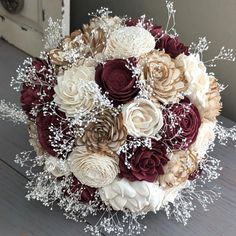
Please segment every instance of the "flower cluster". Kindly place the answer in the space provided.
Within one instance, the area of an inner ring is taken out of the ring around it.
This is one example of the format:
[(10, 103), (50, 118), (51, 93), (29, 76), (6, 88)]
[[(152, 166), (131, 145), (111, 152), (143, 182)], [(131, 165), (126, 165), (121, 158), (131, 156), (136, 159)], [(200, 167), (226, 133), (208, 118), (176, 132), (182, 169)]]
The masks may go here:
[(26, 68), (19, 71), (22, 84), (21, 95), (22, 107), (28, 117), (30, 140), (44, 169), (35, 182), (37, 189), (43, 181), (42, 173), (46, 173), (44, 177), (52, 180), (58, 191), (52, 196), (60, 196), (60, 204), (73, 214), (72, 218), (76, 218), (76, 204), (90, 212), (94, 207), (141, 214), (166, 208), (169, 213), (169, 203), (174, 204), (182, 190), (189, 187), (202, 173), (202, 163), (206, 163), (207, 150), (215, 138), (216, 117), (221, 113), (220, 88), (215, 77), (208, 73), (206, 67), (197, 53), (191, 53), (178, 37), (172, 35), (166, 30), (143, 17), (139, 19), (111, 17), (105, 9), (100, 9), (101, 15), (94, 18), (86, 25), (62, 39), (56, 48), (51, 49), (40, 58), (29, 61)]

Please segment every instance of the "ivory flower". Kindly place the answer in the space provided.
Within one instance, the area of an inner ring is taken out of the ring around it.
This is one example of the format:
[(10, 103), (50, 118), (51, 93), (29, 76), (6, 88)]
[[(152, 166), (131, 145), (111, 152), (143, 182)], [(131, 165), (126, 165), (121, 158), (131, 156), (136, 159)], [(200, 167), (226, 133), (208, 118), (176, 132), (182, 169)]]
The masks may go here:
[(122, 27), (112, 32), (107, 40), (107, 44), (104, 53), (107, 57), (112, 58), (121, 58), (138, 57), (143, 54), (149, 52), (155, 48), (155, 40), (153, 36), (152, 36), (150, 32), (141, 27), (138, 27), (132, 26), (130, 27)]
[(182, 54), (176, 58), (176, 63), (177, 67), (184, 71), (185, 78), (187, 79), (188, 83), (188, 91), (186, 92), (189, 97), (191, 101), (199, 110), (203, 109), (206, 105), (207, 101), (207, 99), (206, 95), (209, 90), (210, 82), (209, 77), (206, 71), (206, 68), (203, 62), (201, 62), (199, 56), (191, 55), (187, 56), (183, 54)]
[(99, 189), (99, 191), (101, 198), (106, 204), (111, 205), (113, 209), (117, 211), (122, 210), (128, 209), (132, 212), (145, 213), (151, 211), (155, 212), (159, 210), (162, 205), (162, 203), (164, 196), (164, 191), (160, 188), (158, 184), (156, 184), (144, 181), (139, 181), (131, 182), (125, 178), (121, 179), (116, 178), (111, 184)]
[(54, 99), (55, 103), (59, 106), (60, 110), (66, 113), (70, 117), (71, 117), (78, 113), (85, 113), (90, 111), (95, 107), (93, 96), (94, 96), (93, 91), (94, 86), (96, 86), (94, 79), (95, 71), (94, 67), (78, 66), (80, 67), (74, 67), (68, 70), (62, 75), (57, 78), (57, 84), (54, 88), (55, 92)]
[(75, 148), (71, 154), (69, 155), (68, 160), (69, 165), (72, 172), (79, 181), (83, 184), (93, 187), (98, 188), (103, 187), (113, 182), (113, 181), (117, 175), (119, 170), (117, 161), (113, 158), (103, 154), (95, 153), (91, 153), (87, 151), (86, 147), (80, 146)]
[(160, 129), (162, 128), (163, 124), (163, 118), (161, 110), (155, 104), (150, 101), (146, 99), (138, 99), (124, 106), (122, 111), (124, 119), (124, 124), (127, 128), (128, 134), (137, 137), (153, 137), (157, 136)]

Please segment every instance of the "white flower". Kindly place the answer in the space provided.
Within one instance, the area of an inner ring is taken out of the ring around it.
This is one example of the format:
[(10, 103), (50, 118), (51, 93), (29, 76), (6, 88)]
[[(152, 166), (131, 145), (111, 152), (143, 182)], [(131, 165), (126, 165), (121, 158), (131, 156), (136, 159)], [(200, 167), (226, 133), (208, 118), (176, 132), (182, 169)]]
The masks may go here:
[(67, 116), (71, 117), (79, 113), (85, 113), (90, 111), (95, 107), (93, 96), (93, 88), (97, 86), (94, 80), (95, 72), (94, 67), (78, 66), (80, 67), (74, 67), (68, 70), (62, 75), (57, 78), (57, 84), (54, 89), (55, 91), (54, 99), (55, 103), (59, 106), (60, 110), (64, 111), (67, 115)]
[(214, 141), (215, 137), (214, 129), (215, 127), (215, 122), (203, 122), (200, 127), (198, 133), (198, 135), (196, 141), (192, 144), (191, 149), (198, 153), (201, 159), (205, 155), (209, 147), (209, 144)]
[(209, 90), (210, 84), (209, 76), (206, 72), (206, 68), (203, 62), (199, 60), (199, 56), (191, 55), (187, 56), (183, 54), (182, 54), (176, 58), (176, 63), (177, 67), (180, 67), (184, 72), (185, 78), (187, 79), (189, 87), (187, 92), (186, 92), (190, 99), (192, 103), (198, 107), (199, 109), (203, 109), (206, 105), (207, 100), (207, 96), (206, 95)]
[(68, 161), (70, 168), (72, 172), (79, 181), (83, 184), (93, 187), (97, 188), (105, 186), (113, 182), (117, 175), (119, 170), (117, 161), (113, 158), (103, 154), (95, 153), (91, 153), (87, 151), (86, 147), (80, 146), (81, 147), (76, 147), (73, 151), (69, 156)]
[(154, 136), (158, 137), (158, 133), (161, 128), (162, 128), (163, 124), (163, 118), (161, 110), (152, 102), (146, 99), (137, 99), (130, 103), (125, 105), (124, 106), (122, 111), (124, 120), (124, 125), (126, 126), (128, 133), (129, 134), (136, 137), (154, 137)]
[(107, 44), (104, 53), (107, 57), (116, 58), (121, 58), (138, 57), (143, 54), (149, 52), (155, 48), (155, 40), (151, 33), (141, 27), (137, 27), (134, 26), (130, 27), (123, 27), (116, 30), (112, 32), (107, 40)]
[(52, 174), (56, 177), (67, 176), (70, 174), (70, 170), (68, 165), (67, 162), (67, 161), (59, 159), (55, 157), (51, 156), (47, 156), (45, 159), (45, 170), (46, 170)]
[(155, 212), (159, 210), (162, 205), (162, 203), (164, 196), (164, 191), (160, 188), (158, 184), (145, 181), (136, 181), (132, 182), (124, 178), (120, 179), (116, 178), (111, 184), (100, 189), (99, 190), (100, 195), (102, 200), (107, 204), (111, 205), (114, 210), (119, 211), (119, 210), (123, 211), (128, 208), (131, 212), (135, 212), (144, 213), (151, 211)]

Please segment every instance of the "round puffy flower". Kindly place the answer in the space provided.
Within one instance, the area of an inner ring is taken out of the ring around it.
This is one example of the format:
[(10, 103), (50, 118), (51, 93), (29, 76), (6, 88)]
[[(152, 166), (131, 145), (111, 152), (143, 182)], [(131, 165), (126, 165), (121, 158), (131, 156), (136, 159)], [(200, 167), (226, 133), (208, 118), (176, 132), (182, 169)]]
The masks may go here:
[(56, 157), (51, 156), (47, 156), (45, 160), (45, 169), (49, 172), (56, 177), (68, 176), (70, 174), (70, 170), (68, 164), (66, 160), (56, 158)]
[(209, 120), (207, 121), (215, 122), (216, 121), (216, 117), (220, 115), (220, 111), (222, 107), (221, 100), (221, 98), (219, 90), (219, 86), (215, 77), (211, 76), (209, 76), (210, 83), (210, 87), (209, 90), (206, 95), (207, 99), (207, 103), (205, 109), (202, 111), (204, 112), (203, 116), (204, 120)]
[(184, 150), (188, 148), (193, 143), (194, 143), (197, 137), (199, 128), (201, 124), (201, 119), (198, 110), (194, 105), (190, 103), (189, 99), (185, 98), (185, 99), (180, 101), (180, 103), (173, 104), (167, 105), (165, 109), (163, 109), (164, 124), (161, 132), (162, 140), (171, 150)]
[(210, 142), (213, 142), (215, 138), (214, 127), (215, 129), (215, 123), (213, 122), (203, 122), (200, 127), (198, 133), (198, 135), (195, 142), (192, 144), (191, 149), (197, 152), (198, 153), (200, 157), (204, 157), (209, 147)]
[(30, 118), (35, 118), (33, 114), (31, 114), (32, 109), (35, 108), (36, 110), (40, 108), (41, 105), (47, 102), (49, 102), (53, 100), (54, 91), (51, 87), (44, 85), (44, 82), (48, 82), (48, 77), (52, 76), (52, 69), (49, 69), (50, 66), (46, 60), (42, 60), (37, 58), (32, 62), (32, 66), (34, 69), (34, 77), (33, 75), (29, 75), (29, 81), (36, 84), (33, 86), (29, 83), (24, 83), (21, 91), (21, 95), (20, 99), (22, 106), (22, 108)]
[(119, 171), (118, 165), (115, 159), (106, 155), (98, 153), (91, 153), (87, 151), (86, 147), (81, 146), (74, 148), (74, 149), (68, 158), (68, 163), (72, 172), (79, 181), (83, 184), (93, 187), (97, 188), (105, 186), (109, 184), (114, 180), (117, 175)]
[(119, 157), (120, 177), (124, 177), (132, 181), (142, 181), (144, 180), (149, 182), (153, 182), (157, 180), (157, 177), (164, 174), (164, 170), (163, 168), (169, 160), (166, 154), (166, 150), (165, 145), (153, 139), (152, 142), (152, 147), (150, 148), (142, 146), (138, 147), (132, 147), (124, 153), (122, 151)]
[(157, 184), (151, 183), (144, 181), (139, 181), (131, 182), (124, 178), (120, 179), (116, 178), (111, 184), (99, 189), (99, 191), (101, 198), (107, 205), (111, 205), (114, 210), (119, 211), (123, 211), (129, 209), (131, 212), (144, 213), (151, 211), (155, 212), (159, 210), (162, 205), (162, 203), (164, 196), (164, 192)]
[[(96, 67), (96, 75), (95, 79), (97, 84), (99, 85), (102, 90), (103, 93), (107, 92), (107, 97), (111, 100), (112, 100), (115, 106), (117, 106), (126, 103), (130, 101), (138, 94), (139, 90), (140, 89), (136, 87), (136, 83), (137, 79), (133, 74), (132, 70), (130, 70), (127, 66), (127, 61), (122, 59), (116, 59), (114, 60), (109, 60), (103, 65), (101, 64)], [(130, 63), (134, 64), (132, 60), (130, 60)]]
[(194, 105), (197, 106), (200, 111), (206, 106), (207, 100), (206, 94), (207, 94), (209, 90), (210, 82), (208, 74), (206, 72), (206, 68), (203, 62), (201, 62), (199, 56), (191, 55), (187, 56), (185, 55), (181, 55), (176, 58), (176, 63), (177, 67), (184, 71), (185, 78), (187, 79), (188, 83), (188, 90), (186, 93)]
[[(56, 111), (56, 114), (48, 115), (44, 115), (43, 111), (39, 112), (36, 118), (36, 122), (38, 135), (39, 142), (44, 150), (47, 151), (50, 155), (55, 156), (59, 154), (61, 154), (59, 150), (63, 147), (68, 151), (72, 149), (74, 142), (74, 138), (73, 136), (69, 134), (69, 129), (67, 121), (64, 119), (66, 118), (65, 113), (64, 113), (60, 111)], [(54, 127), (54, 129), (58, 129), (62, 131), (60, 135), (60, 139), (59, 141), (57, 136), (56, 138), (54, 131), (50, 129), (50, 127)]]
[(113, 115), (109, 110), (106, 110), (96, 116), (96, 121), (89, 124), (86, 128), (83, 137), (78, 139), (77, 142), (78, 146), (81, 143), (86, 146), (89, 151), (94, 152), (98, 152), (107, 153), (108, 155), (112, 155), (117, 152), (121, 145), (125, 142), (127, 135), (127, 131), (123, 123), (123, 118), (121, 114), (117, 115)]
[[(92, 188), (88, 186), (81, 184), (75, 176), (73, 176), (72, 179), (70, 186), (68, 189), (64, 190), (64, 194), (68, 197), (72, 197), (76, 196), (77, 199), (79, 197), (79, 200), (84, 203), (88, 203), (94, 199), (95, 191), (96, 193), (96, 188)], [(78, 194), (79, 196), (77, 196)]]
[(189, 55), (188, 49), (187, 45), (186, 47), (183, 43), (182, 44), (178, 38), (167, 34), (162, 34), (161, 37), (159, 37), (156, 43), (156, 47), (154, 48), (161, 50), (165, 50), (165, 53), (169, 54), (172, 58), (176, 58), (178, 55), (182, 54)]
[(95, 67), (78, 66), (80, 67), (74, 67), (65, 71), (63, 75), (59, 76), (57, 79), (57, 84), (54, 88), (55, 92), (54, 99), (55, 103), (59, 106), (60, 110), (66, 113), (68, 117), (78, 114), (90, 112), (95, 106), (93, 96), (93, 91), (92, 86), (96, 85), (94, 81), (95, 75)]
[(146, 81), (147, 85), (151, 87), (152, 91), (152, 95), (151, 99), (156, 102), (169, 103), (178, 102), (182, 95), (181, 93), (187, 90), (187, 82), (183, 74), (175, 65), (174, 61), (170, 57), (170, 56), (162, 51), (154, 50), (148, 54), (143, 56), (139, 60), (138, 64), (142, 69), (142, 73), (140, 79), (144, 79)]
[(163, 175), (159, 176), (158, 181), (163, 188), (167, 188), (180, 185), (188, 179), (190, 174), (197, 170), (198, 166), (198, 154), (192, 151), (188, 150), (186, 151), (179, 151), (171, 153), (168, 156), (170, 160), (169, 161), (164, 167), (164, 171), (165, 173)]
[(132, 26), (130, 27), (122, 27), (112, 32), (107, 40), (107, 44), (104, 53), (108, 58), (121, 58), (138, 57), (143, 54), (149, 52), (155, 48), (155, 40), (151, 33), (144, 29), (145, 28)]
[(125, 105), (122, 110), (122, 112), (124, 119), (124, 124), (127, 128), (128, 134), (137, 137), (153, 137), (158, 136), (158, 132), (159, 132), (163, 125), (163, 119), (162, 112), (157, 106), (157, 105), (146, 99), (137, 99), (130, 103)]

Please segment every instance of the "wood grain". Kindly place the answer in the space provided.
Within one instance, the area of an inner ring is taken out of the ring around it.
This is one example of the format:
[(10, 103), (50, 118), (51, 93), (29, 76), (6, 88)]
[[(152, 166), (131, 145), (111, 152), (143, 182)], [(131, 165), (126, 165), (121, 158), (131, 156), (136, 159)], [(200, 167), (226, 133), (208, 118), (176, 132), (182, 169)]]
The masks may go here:
[[(0, 235), (13, 236), (57, 236), (64, 235), (77, 236), (86, 235), (82, 230), (85, 225), (65, 220), (58, 208), (52, 211), (42, 206), (39, 202), (33, 201), (29, 202), (24, 198), (25, 192), (24, 186), (26, 182), (24, 175), (24, 170), (14, 163), (15, 154), (25, 150), (30, 150), (31, 148), (28, 143), (28, 137), (26, 129), (23, 125), (13, 125), (5, 121), (0, 121), (0, 160), (0, 171), (1, 175), (0, 182)], [(234, 223), (236, 218), (236, 149), (233, 143), (229, 142), (228, 147), (217, 145), (214, 152), (214, 156), (221, 160), (223, 168), (222, 175), (215, 183), (222, 188), (222, 198), (216, 202), (216, 204), (210, 206), (210, 211), (206, 212), (199, 208), (192, 214), (192, 218), (187, 226), (176, 223), (173, 219), (168, 221), (163, 213), (155, 214), (148, 214), (143, 223), (149, 227), (143, 235), (154, 236), (193, 236), (197, 235), (206, 236), (232, 236), (236, 235), (236, 224)], [(17, 65), (27, 56), (13, 47), (0, 40), (0, 97), (12, 102), (18, 102), (18, 95), (9, 87), (10, 77)], [(229, 127), (235, 124), (235, 123), (223, 117), (219, 118), (224, 121), (225, 125)], [(88, 217), (88, 223), (95, 224), (99, 217)]]

